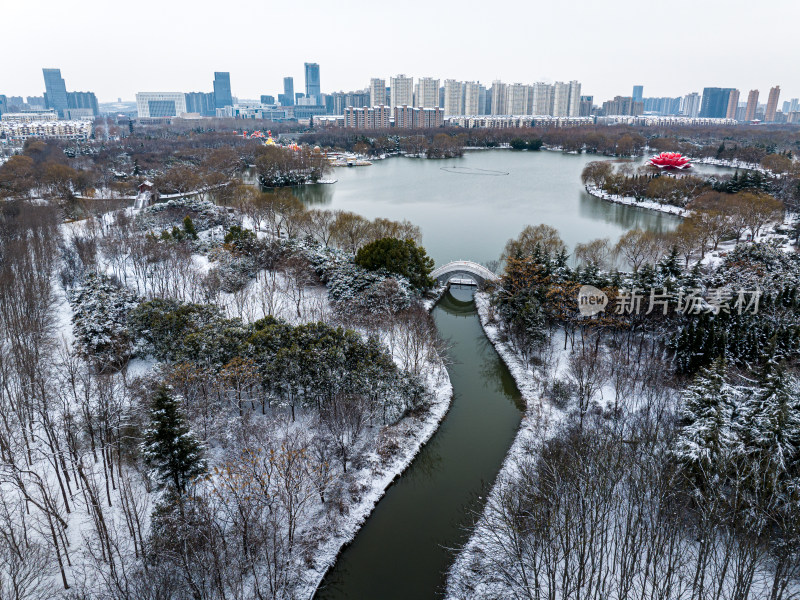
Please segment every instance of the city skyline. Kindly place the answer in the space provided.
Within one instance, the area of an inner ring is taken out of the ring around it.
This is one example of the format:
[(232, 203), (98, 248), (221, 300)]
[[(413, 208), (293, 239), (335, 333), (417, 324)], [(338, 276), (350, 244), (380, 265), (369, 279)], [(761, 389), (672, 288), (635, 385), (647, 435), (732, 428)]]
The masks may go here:
[[(77, 13), (47, 1), (37, 17), (37, 33), (47, 44), (25, 44), (26, 51), (5, 64), (0, 80), (0, 94), (41, 95), (41, 68), (58, 67), (74, 89), (93, 89), (100, 101), (131, 100), (141, 90), (205, 90), (209, 70), (230, 72), (233, 94), (241, 98), (258, 98), (263, 94), (278, 94), (287, 75), (304, 84), (304, 62), (320, 63), (322, 92), (364, 89), (372, 77), (388, 78), (404, 73), (410, 77), (479, 81), (489, 86), (493, 80), (530, 83), (580, 80), (585, 90), (599, 100), (630, 93), (632, 83), (644, 85), (646, 96), (684, 95), (708, 87), (733, 87), (740, 90), (761, 89), (762, 96), (779, 81), (784, 97), (800, 96), (800, 73), (788, 66), (793, 51), (791, 25), (800, 10), (795, 3), (779, 0), (764, 3), (749, 20), (748, 44), (731, 44), (724, 30), (738, 19), (736, 7), (692, 6), (692, 11), (659, 12), (659, 31), (653, 31), (641, 17), (642, 4), (625, 0), (600, 12), (594, 4), (578, 0), (567, 7), (514, 5), (514, 18), (504, 20), (502, 29), (487, 28), (485, 44), (460, 45), (458, 54), (450, 52), (463, 25), (473, 27), (469, 9), (452, 15), (446, 7), (423, 5), (431, 11), (425, 23), (418, 23), (409, 16), (393, 14), (388, 6), (370, 12), (371, 18), (391, 22), (393, 31), (408, 27), (427, 43), (353, 52), (342, 42), (368, 25), (364, 17), (346, 20), (347, 6), (311, 1), (299, 9), (288, 6), (251, 8), (253, 24), (269, 10), (270, 23), (303, 24), (292, 28), (294, 38), (268, 37), (267, 46), (275, 44), (268, 61), (263, 61), (264, 37), (242, 35), (239, 14), (203, 10), (203, 4), (188, 12), (181, 7), (144, 0), (135, 14), (117, 14), (94, 0), (80, 4), (93, 15), (95, 31), (118, 28), (159, 30), (162, 23), (181, 22), (158, 45), (130, 44), (108, 53), (98, 51), (95, 44), (75, 45), (71, 24), (78, 26)], [(25, 43), (24, 28), (8, 28), (6, 48)], [(24, 5), (13, 5), (3, 9), (10, 22), (27, 17)], [(215, 44), (193, 45), (191, 54), (176, 49), (213, 34)], [(624, 33), (626, 42), (624, 52), (610, 42)], [(157, 7), (160, 17), (154, 24), (148, 17)], [(538, 22), (557, 23), (564, 27), (537, 27)], [(682, 40), (691, 40), (691, 47), (683, 48)], [(54, 55), (54, 46), (66, 49)]]

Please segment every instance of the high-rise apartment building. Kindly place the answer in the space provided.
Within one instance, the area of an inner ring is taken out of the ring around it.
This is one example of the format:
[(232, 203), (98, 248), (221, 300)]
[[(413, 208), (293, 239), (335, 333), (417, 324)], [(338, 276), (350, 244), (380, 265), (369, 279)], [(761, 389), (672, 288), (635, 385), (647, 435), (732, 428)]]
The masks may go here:
[(604, 101), (601, 111), (604, 116), (620, 115), (625, 116), (637, 116), (642, 114), (643, 110), (643, 102), (634, 102), (632, 97), (625, 97), (617, 96), (612, 100)]
[(319, 104), (321, 92), (320, 75), (320, 68), (318, 63), (304, 63), (306, 96), (313, 99), (313, 104)]
[(502, 115), (506, 114), (507, 85), (498, 80), (495, 80), (492, 85), (491, 90), (491, 115)]
[(346, 93), (342, 92), (336, 92), (325, 95), (326, 103), (326, 110), (327, 114), (343, 115), (346, 108), (350, 107), (359, 108), (370, 106), (371, 98), (370, 94), (368, 90), (360, 90), (358, 91), (351, 91)]
[(434, 79), (430, 77), (424, 77), (419, 79), (415, 87), (414, 103), (414, 107), (435, 108), (439, 106), (439, 91), (440, 83), (438, 79)]
[(634, 102), (643, 102), (643, 85), (634, 85), (633, 90), (632, 97)]
[(680, 111), (682, 115), (687, 117), (696, 118), (699, 114), (701, 106), (701, 98), (699, 94), (694, 92), (684, 96)]
[(725, 117), (729, 119), (735, 119), (739, 101), (740, 93), (738, 89), (732, 89), (729, 94), (729, 96), (726, 113)]
[(372, 78), (369, 85), (370, 105), (375, 106), (386, 105), (387, 103), (386, 86), (385, 79), (379, 78)]
[(407, 77), (403, 74), (400, 74), (396, 77), (390, 77), (390, 106), (400, 106), (404, 105), (413, 106), (413, 77)]
[(59, 116), (63, 117), (66, 110), (69, 108), (65, 82), (61, 75), (60, 69), (42, 68), (45, 84), (45, 96), (46, 107), (56, 110)]
[(728, 104), (730, 98), (730, 94), (733, 88), (706, 87), (703, 92), (699, 117), (704, 118), (725, 118), (727, 114)]
[(233, 105), (230, 80), (230, 72), (215, 72), (213, 85), (215, 102), (215, 108), (222, 108)]
[(587, 117), (593, 115), (593, 96), (581, 96), (580, 99), (579, 113), (578, 116), (583, 117)]
[(507, 86), (506, 91), (506, 108), (503, 114), (512, 115), (521, 115), (528, 114), (529, 86), (521, 83), (515, 83)]
[(478, 115), (485, 115), (489, 114), (490, 110), (491, 95), (489, 90), (483, 85), (479, 83), (479, 110)]
[(580, 115), (581, 85), (577, 80), (574, 80), (569, 82), (568, 116), (573, 117)]
[(533, 83), (532, 90), (532, 114), (539, 116), (552, 115), (553, 111), (553, 86), (542, 82)]
[(568, 116), (569, 108), (569, 97), (570, 85), (567, 83), (559, 82), (555, 82), (553, 86), (553, 107), (551, 115), (557, 117), (564, 117)]
[[(478, 115), (483, 114), (481, 111), (481, 93), (483, 86), (481, 86), (479, 82), (470, 82), (464, 82), (464, 115)], [(485, 96), (485, 88), (484, 90), (484, 98)]]
[(759, 90), (751, 90), (748, 95), (747, 103), (746, 108), (744, 120), (749, 122), (755, 120), (758, 106)]
[(464, 115), (464, 83), (456, 80), (448, 79), (444, 81), (444, 114), (447, 116), (453, 116)]
[(771, 87), (765, 113), (765, 122), (775, 122), (777, 109), (780, 93), (780, 86), (776, 86), (772, 88)]

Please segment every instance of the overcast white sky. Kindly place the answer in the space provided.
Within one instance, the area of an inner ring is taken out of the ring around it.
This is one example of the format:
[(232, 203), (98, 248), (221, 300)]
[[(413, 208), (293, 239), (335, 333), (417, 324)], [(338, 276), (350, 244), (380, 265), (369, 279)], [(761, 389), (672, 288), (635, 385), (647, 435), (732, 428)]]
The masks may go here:
[(740, 88), (743, 102), (749, 89), (760, 89), (763, 103), (771, 85), (781, 85), (781, 101), (800, 95), (800, 0), (638, 0), (540, 0), (440, 2), (436, 0), (265, 0), (250, 2), (139, 0), (124, 3), (113, 0), (42, 1), (34, 4), (1, 0), (2, 33), (0, 92), (9, 95), (41, 95), (44, 89), (41, 67), (60, 67), (69, 91), (94, 91), (100, 101), (133, 100), (137, 91), (212, 91), (213, 71), (230, 71), (233, 94), (243, 99), (279, 93), (284, 75), (295, 77), (295, 91), (304, 91), (303, 62), (319, 62), (323, 92), (364, 88), (373, 76), (387, 77), (399, 73), (485, 82), (500, 79), (508, 83), (578, 79), (598, 103), (617, 94), (629, 95), (633, 84), (644, 84), (644, 96), (677, 96), (709, 86)]

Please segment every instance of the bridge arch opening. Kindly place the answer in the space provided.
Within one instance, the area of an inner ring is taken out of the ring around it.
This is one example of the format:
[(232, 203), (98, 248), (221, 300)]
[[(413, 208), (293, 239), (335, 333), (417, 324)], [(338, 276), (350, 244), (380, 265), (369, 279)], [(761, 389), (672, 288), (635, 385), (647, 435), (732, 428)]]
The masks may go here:
[(439, 284), (445, 285), (456, 280), (471, 280), (475, 286), (490, 281), (496, 281), (500, 279), (496, 274), (484, 266), (472, 261), (459, 260), (450, 262), (439, 267), (431, 273), (431, 277), (437, 280)]

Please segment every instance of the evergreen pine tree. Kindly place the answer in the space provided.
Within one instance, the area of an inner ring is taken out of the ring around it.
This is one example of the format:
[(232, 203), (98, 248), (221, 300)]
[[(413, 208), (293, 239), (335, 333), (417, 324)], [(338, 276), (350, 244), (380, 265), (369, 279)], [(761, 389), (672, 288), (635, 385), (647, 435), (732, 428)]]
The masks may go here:
[(723, 472), (726, 467), (726, 458), (733, 449), (736, 439), (732, 426), (735, 404), (734, 392), (726, 381), (726, 364), (723, 357), (715, 360), (708, 369), (703, 369), (692, 384), (683, 394), (680, 412), (682, 425), (676, 444), (674, 453), (678, 459), (688, 470), (693, 479), (701, 486)]
[(194, 225), (191, 218), (188, 214), (183, 221), (183, 230), (187, 237), (194, 240), (198, 240), (198, 235)]
[(176, 400), (171, 397), (165, 387), (160, 387), (152, 401), (149, 413), (150, 423), (144, 434), (143, 453), (145, 462), (155, 473), (161, 487), (169, 489), (180, 496), (184, 494), (190, 481), (205, 472), (207, 468), (202, 445), (195, 437)]
[(800, 457), (800, 395), (795, 381), (787, 375), (784, 368), (774, 356), (769, 358), (764, 368), (760, 392), (750, 396), (743, 406), (741, 423), (739, 427), (746, 459), (747, 470), (752, 476), (753, 484), (770, 493), (775, 493), (787, 479), (795, 475)]

